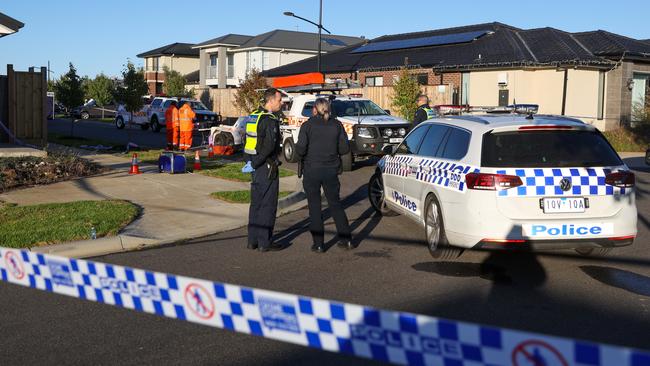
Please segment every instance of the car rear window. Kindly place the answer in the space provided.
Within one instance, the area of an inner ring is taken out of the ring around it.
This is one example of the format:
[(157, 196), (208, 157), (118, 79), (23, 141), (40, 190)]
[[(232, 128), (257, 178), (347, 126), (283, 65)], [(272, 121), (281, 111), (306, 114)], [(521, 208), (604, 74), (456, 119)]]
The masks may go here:
[(601, 166), (617, 166), (622, 164), (621, 160), (602, 134), (596, 131), (544, 130), (546, 131), (518, 131), (498, 133), (488, 133), (484, 135), (482, 149), (482, 166), (487, 167), (578, 167)]

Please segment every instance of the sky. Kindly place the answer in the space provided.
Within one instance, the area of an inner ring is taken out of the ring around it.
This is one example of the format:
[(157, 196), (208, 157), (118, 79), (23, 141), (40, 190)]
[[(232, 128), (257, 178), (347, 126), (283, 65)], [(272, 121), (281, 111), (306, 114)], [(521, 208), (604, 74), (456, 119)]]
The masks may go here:
[[(131, 60), (137, 65), (143, 65), (143, 60), (135, 57), (139, 53), (175, 42), (197, 43), (229, 33), (256, 35), (275, 29), (315, 31), (316, 27), (300, 20), (282, 15), (283, 11), (291, 11), (300, 16), (318, 21), (318, 0), (235, 0), (177, 1), (161, 0), (154, 1), (136, 0), (1, 0), (0, 11), (26, 24), (18, 33), (0, 39), (0, 74), (5, 74), (6, 64), (13, 64), (16, 70), (25, 70), (31, 66), (46, 66), (49, 60), (53, 78), (66, 72), (69, 61), (73, 63), (80, 74), (92, 77), (101, 72), (111, 76), (119, 76), (127, 60)], [(412, 32), (497, 21), (525, 29), (544, 27), (552, 27), (571, 32), (601, 29), (635, 38), (650, 39), (648, 19), (650, 12), (650, 0), (591, 1), (581, 0), (547, 0), (541, 1), (511, 0), (401, 1), (379, 0), (323, 0), (323, 25), (335, 34), (372, 37), (388, 34)]]

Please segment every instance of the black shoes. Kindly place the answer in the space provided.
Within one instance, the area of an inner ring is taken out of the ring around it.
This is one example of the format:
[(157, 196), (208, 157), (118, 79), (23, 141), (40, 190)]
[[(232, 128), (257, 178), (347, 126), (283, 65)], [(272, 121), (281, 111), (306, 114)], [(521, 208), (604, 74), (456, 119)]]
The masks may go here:
[(337, 245), (340, 248), (348, 249), (349, 250), (354, 249), (354, 245), (351, 240), (352, 239), (340, 239)]
[(247, 249), (251, 250), (255, 250), (258, 249), (258, 245), (256, 244), (248, 243), (247, 245)]
[(325, 251), (324, 244), (313, 244), (311, 248), (312, 251), (315, 252), (320, 253), (324, 253)]

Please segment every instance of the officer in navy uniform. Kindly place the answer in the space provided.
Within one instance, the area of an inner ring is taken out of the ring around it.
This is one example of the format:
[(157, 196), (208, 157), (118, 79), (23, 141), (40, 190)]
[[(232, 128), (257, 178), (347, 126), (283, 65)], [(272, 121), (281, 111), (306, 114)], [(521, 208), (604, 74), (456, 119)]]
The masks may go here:
[(418, 106), (413, 120), (413, 124), (412, 128), (414, 128), (420, 123), (427, 120), (435, 117), (436, 115), (435, 111), (429, 107), (429, 101), (428, 96), (424, 95), (419, 95), (417, 102)]
[(250, 160), (253, 170), (251, 188), (251, 201), (249, 213), (248, 236), (248, 249), (257, 250), (264, 252), (269, 250), (272, 246), (272, 238), (277, 209), (279, 188), (279, 178), (278, 169), (280, 162), (278, 158), (280, 150), (280, 122), (276, 113), (281, 110), (281, 94), (276, 88), (268, 88), (264, 94), (264, 105), (252, 113), (246, 127), (246, 134), (245, 153), (249, 155)]

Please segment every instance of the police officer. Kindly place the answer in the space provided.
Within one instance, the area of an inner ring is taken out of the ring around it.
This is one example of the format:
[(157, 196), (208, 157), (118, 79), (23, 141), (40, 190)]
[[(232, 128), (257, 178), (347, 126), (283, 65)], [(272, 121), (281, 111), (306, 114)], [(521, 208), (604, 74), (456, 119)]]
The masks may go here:
[(312, 250), (321, 253), (325, 251), (324, 244), (324, 226), (321, 209), (321, 186), (327, 199), (329, 209), (335, 222), (339, 239), (338, 246), (353, 249), (351, 238), (351, 230), (347, 217), (340, 201), (340, 183), (338, 177), (341, 166), (340, 156), (349, 153), (350, 149), (347, 135), (341, 123), (331, 116), (330, 103), (326, 98), (318, 98), (315, 102), (313, 109), (313, 116), (301, 126), (296, 146), (296, 151), (303, 163), (303, 184), (308, 202), (310, 221), (310, 230), (313, 240)]
[(420, 123), (427, 120), (435, 117), (436, 115), (435, 111), (429, 107), (429, 100), (427, 95), (421, 94), (417, 100), (418, 107), (415, 114), (413, 121), (413, 128), (417, 126)]
[(281, 108), (281, 94), (276, 88), (270, 88), (265, 91), (263, 99), (264, 106), (259, 108), (252, 113), (246, 126), (246, 132), (245, 153), (249, 155), (249, 159), (253, 169), (251, 188), (251, 201), (249, 213), (248, 236), (248, 249), (257, 249), (263, 252), (268, 251), (272, 245), (271, 241), (275, 222), (278, 201), (279, 185), (278, 167), (280, 163), (278, 157), (280, 150), (280, 136), (279, 121), (276, 114)]

